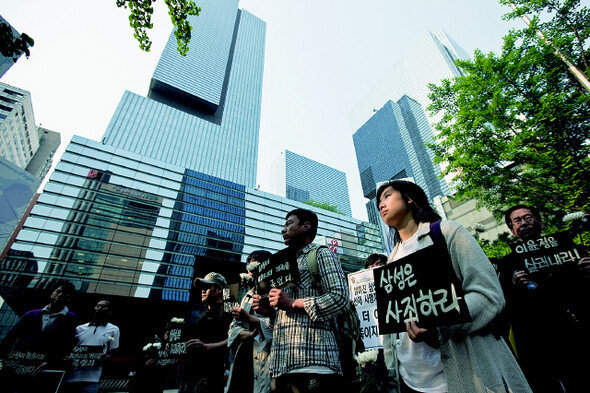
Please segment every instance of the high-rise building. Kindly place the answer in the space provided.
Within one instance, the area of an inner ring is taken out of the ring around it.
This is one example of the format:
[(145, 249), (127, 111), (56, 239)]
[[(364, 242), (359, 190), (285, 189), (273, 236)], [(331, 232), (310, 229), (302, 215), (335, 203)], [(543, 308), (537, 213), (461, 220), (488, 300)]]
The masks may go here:
[(12, 162), (24, 170), (39, 147), (39, 138), (33, 112), (31, 97), (29, 92), (0, 82), (0, 155)]
[(375, 187), (376, 183), (388, 180), (410, 177), (414, 179), (415, 183), (423, 188), (431, 201), (436, 196), (448, 195), (448, 188), (446, 182), (440, 178), (441, 171), (439, 166), (433, 164), (434, 154), (427, 144), (433, 142), (433, 132), (419, 103), (407, 96), (403, 96), (398, 102), (389, 101), (368, 120), (353, 136), (354, 143), (364, 196), (369, 199), (375, 198), (376, 191)]
[[(374, 112), (389, 100), (398, 101), (402, 96), (406, 95), (419, 103), (424, 110), (430, 105), (428, 84), (438, 84), (443, 79), (462, 75), (462, 71), (453, 62), (458, 59), (468, 59), (469, 57), (463, 49), (443, 31), (439, 30), (435, 33), (427, 32), (407, 51), (401, 57), (360, 101), (351, 111), (349, 115), (352, 130), (356, 131), (373, 116)], [(430, 124), (438, 120), (438, 117), (427, 116)]]
[(272, 191), (277, 194), (299, 202), (315, 201), (321, 203), (327, 203), (336, 207), (338, 211), (349, 216), (351, 215), (350, 201), (345, 173), (336, 169), (287, 150), (279, 155), (273, 164), (271, 172), (272, 184)]
[(48, 172), (52, 164), (52, 158), (60, 144), (61, 138), (59, 133), (40, 127), (36, 127), (30, 92), (0, 82), (0, 155), (11, 162), (42, 180)]
[(171, 34), (151, 80), (148, 98), (126, 91), (104, 135), (103, 143), (149, 157), (249, 186), (254, 187), (256, 183), (257, 163), (266, 26), (264, 22), (246, 11), (238, 9), (239, 0), (218, 1), (205, 0), (198, 4), (202, 8), (201, 15), (189, 19), (193, 29), (188, 55), (184, 58), (177, 52), (175, 35)]

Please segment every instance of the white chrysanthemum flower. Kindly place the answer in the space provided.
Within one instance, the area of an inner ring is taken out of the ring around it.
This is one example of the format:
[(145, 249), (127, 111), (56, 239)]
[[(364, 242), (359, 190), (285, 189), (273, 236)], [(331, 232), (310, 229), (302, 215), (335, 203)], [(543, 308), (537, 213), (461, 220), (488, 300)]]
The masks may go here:
[(566, 222), (568, 221), (572, 221), (584, 218), (585, 214), (586, 213), (579, 211), (581, 212), (575, 212), (566, 214), (562, 219), (562, 221)]
[(180, 318), (174, 317), (169, 321), (172, 323), (184, 323), (184, 318)]
[(377, 361), (378, 353), (379, 351), (376, 349), (372, 350), (371, 350), (363, 352), (355, 356), (356, 361), (360, 364), (365, 364), (369, 362), (373, 362)]

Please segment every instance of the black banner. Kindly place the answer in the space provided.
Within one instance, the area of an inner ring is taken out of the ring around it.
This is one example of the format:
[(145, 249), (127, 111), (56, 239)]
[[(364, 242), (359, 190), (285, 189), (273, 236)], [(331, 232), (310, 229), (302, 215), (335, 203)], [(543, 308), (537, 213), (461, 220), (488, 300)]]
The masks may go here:
[(32, 374), (43, 361), (47, 355), (43, 353), (32, 352), (26, 351), (10, 351), (4, 360), (4, 366), (12, 370), (15, 374), (20, 375), (27, 375)]
[(433, 245), (409, 255), (385, 266), (373, 270), (377, 297), (378, 323), (380, 334), (386, 334), (406, 331), (406, 322), (415, 321), (421, 328), (427, 328), (465, 323), (472, 321), (464, 299), (461, 284), (457, 278), (448, 257), (440, 255), (439, 249)]
[(566, 233), (557, 233), (522, 242), (512, 246), (513, 253), (518, 257), (524, 268), (528, 273), (554, 273), (560, 270), (576, 267), (582, 256), (580, 251), (573, 242), (570, 236)]
[(269, 260), (260, 263), (257, 269), (256, 280), (256, 289), (258, 294), (265, 295), (269, 293), (271, 288), (283, 288), (299, 280), (299, 270), (298, 270), (296, 254), (294, 250), (290, 248), (286, 248), (272, 255)]

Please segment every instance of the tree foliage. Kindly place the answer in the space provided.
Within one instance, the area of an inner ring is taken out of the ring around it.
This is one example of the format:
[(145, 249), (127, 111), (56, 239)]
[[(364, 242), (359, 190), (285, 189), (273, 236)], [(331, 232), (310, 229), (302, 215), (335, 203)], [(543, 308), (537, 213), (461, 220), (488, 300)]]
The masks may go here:
[(320, 202), (313, 200), (309, 200), (302, 203), (319, 208), (333, 212), (337, 213), (338, 214), (344, 215), (344, 213), (338, 210), (337, 206), (333, 205), (328, 202)]
[[(505, 18), (516, 18), (523, 12), (536, 13), (530, 27), (512, 31), (504, 37), (501, 54), (475, 52), (473, 60), (455, 62), (466, 74), (430, 87), (432, 104), (427, 108), (433, 113), (443, 112), (443, 118), (434, 126), (439, 132), (436, 143), (432, 145), (438, 161), (447, 163), (445, 174), (453, 174), (459, 196), (477, 199), (498, 217), (507, 207), (519, 203), (533, 204), (546, 213), (547, 225), (561, 227), (561, 218), (565, 212), (590, 210), (590, 96), (555, 52), (556, 47), (588, 76), (589, 70), (587, 59), (589, 54), (590, 20), (588, 9), (580, 6), (578, 0), (553, 1), (541, 0), (513, 0), (520, 11), (507, 14)], [(541, 29), (551, 45), (537, 35), (537, 29)], [(541, 22), (540, 12), (547, 21)]]
[[(134, 30), (134, 36), (139, 43), (139, 47), (146, 52), (149, 51), (152, 43), (148, 36), (147, 31), (153, 28), (151, 20), (153, 13), (153, 2), (156, 0), (115, 0), (118, 7), (128, 8), (130, 11), (129, 19), (130, 25)], [(199, 15), (201, 9), (191, 0), (163, 0), (168, 7), (171, 20), (175, 28), (175, 36), (177, 40), (178, 50), (183, 57), (189, 52), (188, 44), (190, 43), (192, 27), (187, 20), (189, 15)]]
[(17, 37), (14, 36), (12, 28), (6, 23), (0, 23), (0, 52), (3, 56), (12, 58), (14, 63), (24, 53), (27, 58), (30, 56), (30, 52), (28, 48), (34, 46), (34, 41), (31, 37), (24, 33)]

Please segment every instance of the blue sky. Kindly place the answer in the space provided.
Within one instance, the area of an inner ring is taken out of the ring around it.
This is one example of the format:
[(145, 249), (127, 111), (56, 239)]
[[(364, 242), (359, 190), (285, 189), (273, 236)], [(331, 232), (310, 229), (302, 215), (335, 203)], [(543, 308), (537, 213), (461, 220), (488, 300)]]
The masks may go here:
[[(442, 29), (470, 54), (477, 48), (485, 52), (499, 52), (503, 36), (512, 28), (521, 26), (520, 21), (506, 22), (501, 19), (508, 9), (499, 5), (496, 0), (366, 0), (362, 2), (346, 0), (285, 1), (273, 0), (241, 0), (240, 7), (268, 22), (260, 137), (258, 180), (263, 190), (268, 190), (270, 164), (282, 150), (286, 149), (346, 172), (353, 216), (365, 220), (366, 215), (348, 117), (352, 108), (418, 38), (427, 31)], [(0, 0), (0, 14), (20, 32), (25, 32), (35, 39), (30, 59), (21, 58), (0, 81), (31, 91), (36, 123), (62, 134), (62, 145), (56, 155), (56, 163), (74, 133), (95, 140), (100, 139), (124, 91), (146, 95), (150, 79), (172, 27), (163, 0), (155, 1), (154, 29), (150, 33), (153, 43), (150, 53), (140, 51), (129, 26), (126, 11), (115, 6), (115, 0), (88, 1), (72, 0)]]

